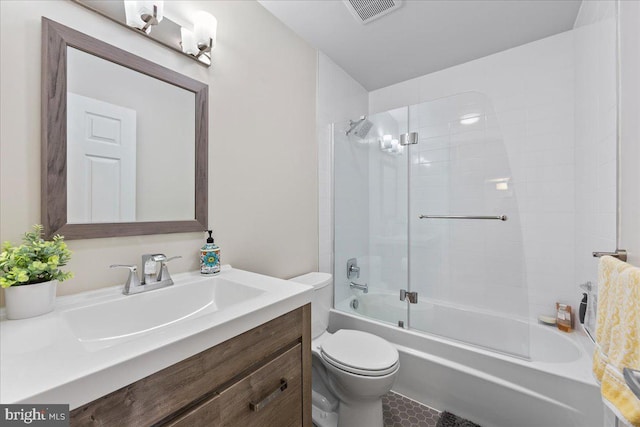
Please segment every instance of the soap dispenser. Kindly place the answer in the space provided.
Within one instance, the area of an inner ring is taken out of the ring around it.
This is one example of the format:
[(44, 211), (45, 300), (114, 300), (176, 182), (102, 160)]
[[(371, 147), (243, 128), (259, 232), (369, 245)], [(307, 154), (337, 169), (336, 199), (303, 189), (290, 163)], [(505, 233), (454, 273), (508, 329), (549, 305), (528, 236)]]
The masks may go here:
[(201, 274), (211, 275), (212, 274), (216, 274), (220, 272), (220, 249), (214, 242), (212, 235), (212, 230), (207, 230), (209, 236), (206, 241), (205, 245), (201, 249), (200, 256), (200, 260)]
[(556, 324), (558, 329), (564, 332), (571, 332), (573, 328), (572, 307), (566, 304), (556, 303), (557, 313), (557, 319)]

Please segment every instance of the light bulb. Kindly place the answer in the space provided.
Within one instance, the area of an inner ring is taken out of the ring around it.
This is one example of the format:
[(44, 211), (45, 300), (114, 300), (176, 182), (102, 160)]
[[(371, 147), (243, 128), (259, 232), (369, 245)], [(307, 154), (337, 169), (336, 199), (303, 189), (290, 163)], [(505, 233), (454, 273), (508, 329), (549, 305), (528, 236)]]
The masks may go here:
[(139, 29), (144, 27), (145, 23), (138, 12), (139, 8), (138, 7), (138, 2), (136, 1), (125, 0), (124, 3), (126, 19), (126, 25)]
[(145, 20), (145, 16), (149, 16), (154, 18), (156, 22), (151, 25), (155, 25), (163, 20), (164, 2), (163, 0), (141, 0), (137, 1), (138, 5), (138, 15), (142, 17), (143, 20)]
[(129, 0), (125, 0), (124, 2), (126, 22), (127, 25), (141, 30), (148, 34), (149, 34), (153, 25), (156, 25), (163, 20), (164, 2), (161, 0), (156, 0), (152, 1), (144, 0), (135, 1)]
[(196, 43), (201, 51), (208, 51), (213, 49), (216, 45), (217, 19), (212, 15), (203, 11), (199, 11), (194, 16), (194, 34)]
[(183, 52), (192, 55), (197, 55), (199, 52), (194, 33), (191, 31), (181, 26), (181, 43)]

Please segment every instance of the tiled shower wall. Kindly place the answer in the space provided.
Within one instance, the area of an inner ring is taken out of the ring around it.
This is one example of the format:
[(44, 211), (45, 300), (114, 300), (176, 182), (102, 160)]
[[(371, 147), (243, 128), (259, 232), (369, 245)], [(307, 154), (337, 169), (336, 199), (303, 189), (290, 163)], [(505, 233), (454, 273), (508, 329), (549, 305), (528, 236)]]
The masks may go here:
[[(491, 98), (480, 92), (472, 91), (434, 100), (410, 107), (410, 129), (419, 133), (419, 143), (410, 147), (410, 277), (411, 289), (417, 291), (425, 299), (454, 306), (473, 307), (477, 311), (497, 312), (511, 317), (526, 316), (529, 311), (525, 272), (525, 262), (522, 227), (526, 200), (522, 200), (522, 192), (527, 190), (526, 177), (516, 177), (511, 167), (514, 150), (509, 154), (501, 128), (500, 113), (494, 110)], [(507, 216), (507, 221), (482, 220), (419, 219), (420, 215), (448, 215)], [(420, 323), (420, 319), (412, 316), (414, 326)], [(461, 122), (461, 117), (473, 118)]]
[(576, 67), (575, 82), (575, 152), (576, 254), (575, 277), (577, 283), (597, 282), (597, 264), (591, 256), (591, 251), (612, 251), (616, 249), (616, 77), (615, 1), (589, 1), (583, 3), (576, 21), (574, 50)]

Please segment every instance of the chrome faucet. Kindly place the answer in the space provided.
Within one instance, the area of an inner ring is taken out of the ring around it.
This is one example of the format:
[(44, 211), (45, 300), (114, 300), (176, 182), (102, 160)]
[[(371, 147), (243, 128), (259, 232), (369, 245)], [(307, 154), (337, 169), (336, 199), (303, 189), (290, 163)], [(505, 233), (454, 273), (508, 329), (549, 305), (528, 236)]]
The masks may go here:
[(142, 280), (138, 278), (136, 265), (126, 265), (118, 264), (110, 265), (110, 268), (125, 268), (129, 269), (129, 275), (127, 280), (124, 285), (123, 294), (128, 295), (144, 292), (173, 285), (174, 283), (168, 271), (167, 263), (174, 259), (181, 258), (181, 256), (176, 256), (168, 258), (163, 254), (145, 254), (141, 256), (143, 269)]
[(355, 277), (356, 279), (360, 277), (360, 267), (358, 267), (356, 258), (352, 258), (347, 261), (347, 278), (350, 282), (350, 289), (357, 289), (362, 290), (364, 294), (368, 293), (368, 284), (358, 284), (351, 280)]
[(350, 283), (350, 288), (353, 289), (355, 288), (356, 289), (362, 290), (364, 294), (368, 293), (368, 285), (367, 283), (361, 284), (356, 283), (352, 281)]

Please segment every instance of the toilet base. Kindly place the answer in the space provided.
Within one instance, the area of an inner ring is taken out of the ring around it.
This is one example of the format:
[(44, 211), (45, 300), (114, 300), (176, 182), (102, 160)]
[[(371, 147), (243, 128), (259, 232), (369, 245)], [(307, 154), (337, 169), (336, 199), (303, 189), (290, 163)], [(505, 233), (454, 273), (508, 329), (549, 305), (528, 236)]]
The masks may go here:
[(312, 404), (312, 421), (314, 426), (319, 427), (338, 427), (338, 413), (325, 411), (319, 408)]
[(376, 399), (348, 402), (341, 401), (339, 406), (338, 427), (383, 427), (383, 417), (382, 398)]
[(314, 426), (319, 427), (383, 427), (382, 399), (374, 401), (359, 402), (348, 404), (341, 401), (338, 413), (334, 412), (325, 411), (312, 404), (312, 421)]

